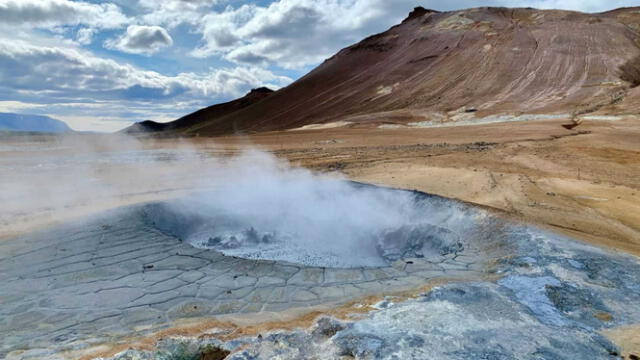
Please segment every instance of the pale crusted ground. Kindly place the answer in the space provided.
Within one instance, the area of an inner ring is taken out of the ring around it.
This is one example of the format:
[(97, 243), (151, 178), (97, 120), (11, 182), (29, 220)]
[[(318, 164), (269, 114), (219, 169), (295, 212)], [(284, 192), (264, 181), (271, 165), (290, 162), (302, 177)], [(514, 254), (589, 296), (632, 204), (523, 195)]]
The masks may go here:
[[(550, 228), (570, 235), (574, 238), (640, 256), (640, 119), (628, 118), (616, 121), (587, 121), (573, 130), (565, 130), (562, 120), (491, 124), (446, 128), (402, 129), (338, 128), (262, 134), (248, 137), (202, 138), (187, 140), (188, 147), (203, 152), (229, 155), (251, 147), (266, 149), (295, 164), (321, 171), (340, 172), (350, 179), (395, 187), (419, 190), (461, 200), (499, 210), (504, 215)], [(79, 198), (79, 203), (62, 208), (66, 216), (59, 219), (60, 209), (48, 209), (44, 212), (15, 212), (16, 218), (4, 219), (5, 224), (13, 223), (10, 219), (20, 219), (19, 225), (0, 235), (9, 235), (125, 203), (142, 202), (169, 196), (181, 187), (195, 185), (187, 181), (192, 167), (186, 163), (169, 169), (151, 167), (132, 177), (153, 179), (183, 171), (171, 181), (155, 183), (151, 192), (143, 192), (149, 184), (132, 183), (119, 177), (118, 196), (92, 199)], [(607, 331), (606, 335), (623, 348), (626, 355), (639, 353), (637, 331), (629, 327)], [(142, 141), (143, 149), (160, 149), (186, 145), (183, 140)], [(5, 172), (3, 181), (20, 180), (19, 172)], [(30, 155), (26, 153), (4, 151), (3, 159)], [(97, 177), (109, 178), (119, 171), (97, 172)], [(55, 151), (45, 150), (47, 154), (64, 155), (68, 150), (60, 149)], [(59, 175), (56, 169), (50, 174)]]

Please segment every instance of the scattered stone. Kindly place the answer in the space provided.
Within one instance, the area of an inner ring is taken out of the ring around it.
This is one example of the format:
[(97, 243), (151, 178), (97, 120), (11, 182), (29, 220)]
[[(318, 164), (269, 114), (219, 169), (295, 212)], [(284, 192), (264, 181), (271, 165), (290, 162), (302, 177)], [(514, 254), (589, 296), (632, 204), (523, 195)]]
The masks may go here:
[(389, 229), (380, 235), (377, 244), (377, 249), (380, 254), (388, 263), (392, 263), (400, 259), (411, 258), (437, 257), (455, 253), (463, 250), (463, 246), (458, 236), (450, 230), (429, 224), (423, 224), (414, 226), (404, 226), (394, 229)]
[(226, 358), (230, 353), (230, 351), (211, 345), (207, 345), (204, 349), (200, 351), (200, 355), (199, 360), (222, 360)]
[(610, 322), (614, 319), (612, 315), (606, 312), (598, 312), (593, 315), (597, 318), (597, 319), (606, 322)]
[(335, 319), (327, 317), (321, 317), (317, 322), (315, 328), (312, 332), (312, 336), (316, 338), (329, 338), (334, 336), (338, 332), (345, 329), (345, 326), (339, 321)]

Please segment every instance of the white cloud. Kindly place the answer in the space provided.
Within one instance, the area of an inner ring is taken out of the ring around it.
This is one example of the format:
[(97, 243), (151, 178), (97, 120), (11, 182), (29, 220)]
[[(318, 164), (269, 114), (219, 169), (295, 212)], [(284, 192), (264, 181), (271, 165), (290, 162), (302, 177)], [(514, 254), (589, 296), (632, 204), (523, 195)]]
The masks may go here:
[(144, 12), (141, 18), (144, 23), (149, 24), (163, 25), (172, 28), (182, 23), (194, 24), (198, 24), (203, 15), (207, 13), (215, 5), (222, 2), (224, 0), (165, 0), (161, 1), (155, 0), (139, 0), (138, 4)]
[(16, 26), (24, 26), (40, 28), (45, 28), (68, 25), (90, 24), (92, 27), (103, 28), (117, 28), (131, 21), (121, 12), (119, 7), (111, 3), (99, 4), (95, 4), (86, 2), (65, 0), (0, 0), (0, 23)]
[(125, 52), (130, 53), (151, 55), (157, 52), (163, 48), (173, 44), (173, 40), (165, 28), (158, 26), (150, 26), (130, 25), (122, 36), (117, 39), (106, 40), (105, 45), (106, 48), (115, 49)]
[(118, 124), (104, 124), (101, 128), (122, 127), (124, 121), (151, 119), (175, 118), (201, 107), (244, 95), (252, 88), (263, 86), (278, 88), (291, 82), (290, 78), (277, 75), (265, 69), (254, 67), (217, 68), (205, 73), (183, 72), (171, 77), (154, 71), (149, 71), (110, 59), (101, 58), (72, 44), (58, 46), (32, 43), (18, 39), (0, 38), (0, 95), (8, 99), (0, 106), (6, 109), (34, 108), (39, 104), (46, 104), (46, 109), (52, 116), (64, 119), (74, 119), (73, 128), (86, 129), (78, 124), (80, 119), (97, 118), (101, 123), (110, 119)]
[(21, 40), (0, 39), (0, 86), (27, 92), (46, 92), (51, 96), (85, 96), (112, 98), (118, 96), (145, 99), (172, 98), (187, 93), (193, 96), (238, 96), (253, 86), (269, 85), (277, 87), (287, 83), (292, 80), (283, 76), (278, 76), (264, 69), (243, 67), (215, 69), (206, 74), (180, 73), (174, 76), (168, 76), (152, 71), (147, 71), (109, 59), (100, 58), (91, 53), (72, 46), (60, 47), (34, 45)]
[(79, 44), (84, 45), (90, 45), (96, 32), (96, 30), (92, 28), (82, 28), (77, 31), (76, 36), (76, 40)]
[(241, 63), (271, 63), (287, 68), (299, 68), (317, 63), (345, 46), (399, 22), (413, 7), (415, 2), (411, 0), (399, 0), (392, 2), (384, 0), (278, 0), (265, 7), (250, 5), (244, 5), (238, 8), (228, 7), (224, 12), (205, 15), (198, 30), (203, 34), (203, 44), (191, 53), (198, 58), (221, 54), (229, 60)]
[(635, 5), (636, 0), (494, 0), (483, 1), (471, 0), (438, 0), (434, 1), (394, 0), (277, 0), (265, 7), (246, 3), (238, 7), (227, 7), (224, 11), (205, 15), (201, 20), (198, 30), (202, 35), (202, 44), (190, 54), (196, 57), (203, 58), (214, 56), (222, 56), (227, 59), (238, 63), (257, 64), (274, 64), (282, 67), (296, 69), (316, 64), (344, 47), (356, 42), (369, 35), (382, 31), (403, 19), (414, 6), (421, 5), (438, 10), (448, 10), (482, 6), (495, 6), (557, 8), (587, 11), (604, 11), (616, 7)]

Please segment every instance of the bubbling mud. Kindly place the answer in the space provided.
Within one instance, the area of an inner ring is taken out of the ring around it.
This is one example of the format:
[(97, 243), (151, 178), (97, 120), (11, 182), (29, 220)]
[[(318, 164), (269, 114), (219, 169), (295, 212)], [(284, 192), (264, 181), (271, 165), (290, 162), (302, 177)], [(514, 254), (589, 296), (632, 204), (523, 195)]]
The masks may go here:
[(232, 186), (215, 191), (198, 193), (183, 199), (146, 205), (143, 211), (147, 221), (161, 231), (172, 235), (197, 248), (214, 250), (226, 255), (249, 259), (275, 260), (316, 267), (346, 268), (369, 267), (388, 267), (395, 261), (413, 258), (437, 259), (446, 256), (462, 253), (482, 220), (482, 215), (456, 202), (411, 191), (397, 190), (329, 179), (317, 180), (318, 189), (311, 189), (312, 194), (290, 197), (274, 191), (254, 197), (247, 197)]

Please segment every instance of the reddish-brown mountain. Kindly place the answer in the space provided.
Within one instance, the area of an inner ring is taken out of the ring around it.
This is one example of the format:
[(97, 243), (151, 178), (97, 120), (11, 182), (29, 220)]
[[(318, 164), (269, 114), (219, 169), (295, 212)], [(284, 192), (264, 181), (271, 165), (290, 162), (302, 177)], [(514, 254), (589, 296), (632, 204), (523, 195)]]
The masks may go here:
[(249, 103), (222, 108), (209, 107), (165, 126), (169, 129), (186, 134), (212, 135), (290, 129), (312, 124), (342, 121), (348, 124), (398, 124), (422, 122), (433, 124), (461, 121), (469, 122), (491, 119), (495, 121), (525, 119), (553, 116), (619, 113), (640, 111), (640, 6), (596, 14), (552, 10), (481, 8), (449, 12), (439, 12), (417, 8), (400, 24), (342, 50), (305, 76), (287, 87)]

